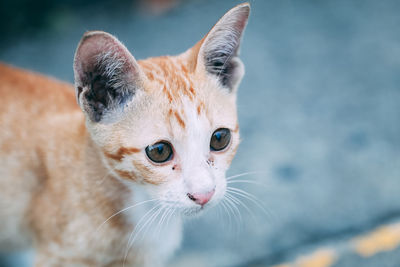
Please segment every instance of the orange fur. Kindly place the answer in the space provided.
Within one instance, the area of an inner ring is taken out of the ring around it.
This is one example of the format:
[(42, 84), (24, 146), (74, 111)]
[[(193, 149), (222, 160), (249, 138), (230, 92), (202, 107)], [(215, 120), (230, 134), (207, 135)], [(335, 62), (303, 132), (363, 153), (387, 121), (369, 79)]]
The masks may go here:
[(181, 127), (184, 128), (186, 127), (185, 123), (181, 117), (178, 112), (177, 113), (175, 110), (174, 115), (178, 122)]
[(131, 154), (140, 152), (141, 150), (137, 148), (130, 148), (120, 147), (116, 153), (110, 153), (106, 151), (104, 151), (104, 154), (108, 157), (112, 159), (117, 161), (121, 161), (122, 159), (125, 155), (129, 155)]
[[(130, 232), (138, 225), (137, 213), (118, 214), (139, 195), (141, 186), (152, 189), (145, 194), (157, 192), (158, 201), (164, 201), (166, 206), (175, 201), (178, 205), (173, 208), (199, 212), (203, 209), (203, 205), (188, 197), (188, 193), (216, 192), (214, 198), (223, 196), (226, 184), (224, 173), (234, 156), (239, 143), (239, 128), (236, 112), (236, 89), (243, 74), (243, 68), (236, 53), (233, 65), (237, 67), (231, 76), (236, 79), (229, 89), (218, 77), (206, 69), (204, 50), (223, 34), (231, 38), (232, 34), (212, 31), (192, 48), (180, 55), (151, 58), (137, 62), (117, 39), (103, 32), (87, 32), (79, 45), (74, 64), (76, 97), (73, 86), (35, 73), (0, 64), (0, 175), (0, 250), (2, 245), (19, 248), (33, 245), (36, 250), (35, 266), (119, 266), (124, 263), (128, 266), (158, 266), (163, 263), (161, 259), (152, 264), (148, 260), (158, 260), (155, 247), (165, 244), (173, 252), (179, 244), (181, 231), (179, 217), (164, 235), (176, 241), (171, 243), (148, 240), (132, 252), (125, 254)], [(92, 64), (95, 57), (89, 57), (97, 49), (112, 49), (104, 55), (123, 57), (121, 61), (116, 57), (106, 63), (112, 66), (106, 70), (126, 71), (122, 77), (127, 78), (128, 82), (113, 76), (119, 86), (124, 85), (122, 92), (128, 95), (133, 89), (137, 90), (121, 110), (104, 109), (104, 112), (114, 112), (107, 122), (101, 121), (96, 114), (91, 118), (88, 109), (121, 102), (116, 101), (102, 102), (102, 89), (111, 90), (115, 88), (89, 86), (81, 76), (88, 75), (84, 68)], [(222, 30), (237, 27), (238, 32), (243, 31), (249, 12), (249, 4), (243, 4), (228, 12), (217, 24)], [(160, 141), (168, 142), (172, 145), (173, 155), (166, 163), (152, 162), (146, 154), (147, 148)], [(228, 128), (233, 133), (229, 148), (220, 152), (210, 151), (210, 135), (219, 127)], [(210, 173), (215, 171), (214, 164), (219, 170), (212, 178)], [(94, 105), (85, 105), (85, 101), (95, 101)], [(221, 37), (223, 42), (237, 41)], [(90, 95), (87, 90), (101, 90)], [(91, 37), (96, 40), (90, 44)], [(203, 163), (211, 161), (210, 166)]]
[[(84, 127), (84, 117), (76, 103), (72, 86), (43, 76), (0, 64), (0, 92), (1, 104), (0, 120), (3, 130), (0, 135), (0, 143), (2, 148), (0, 155), (4, 162), (13, 162), (4, 175), (12, 175), (13, 183), (0, 181), (2, 189), (2, 203), (6, 204), (5, 198), (10, 194), (10, 207), (20, 207), (8, 216), (22, 217), (24, 223), (20, 224), (15, 234), (28, 233), (39, 246), (38, 251), (42, 250), (41, 245), (52, 241), (57, 248), (76, 242), (76, 234), (69, 229), (70, 223), (87, 212), (93, 213), (91, 220), (99, 224), (108, 216), (119, 210), (126, 190), (118, 180), (102, 178), (108, 171), (101, 165), (101, 158)], [(128, 225), (122, 220), (120, 224), (109, 224), (105, 227), (116, 234), (105, 239), (101, 236), (93, 236), (89, 233), (88, 237), (94, 240), (103, 239), (100, 246), (91, 246), (89, 241), (85, 249), (96, 250), (110, 256), (121, 254), (124, 248), (120, 241), (126, 238), (124, 230)], [(30, 197), (20, 203), (14, 201), (16, 192)], [(48, 262), (39, 257), (36, 266), (48, 266)], [(84, 217), (76, 221), (82, 228), (88, 223)], [(96, 169), (88, 170), (86, 164), (97, 165)], [(87, 173), (84, 181), (78, 173)], [(89, 266), (99, 266), (104, 263), (101, 261)], [(92, 261), (88, 255), (82, 262)], [(108, 187), (96, 185), (101, 181)], [(3, 222), (0, 227), (11, 227)], [(52, 251), (48, 251), (59, 255), (60, 251)], [(68, 200), (75, 199), (74, 203)], [(92, 228), (89, 232), (94, 233)]]

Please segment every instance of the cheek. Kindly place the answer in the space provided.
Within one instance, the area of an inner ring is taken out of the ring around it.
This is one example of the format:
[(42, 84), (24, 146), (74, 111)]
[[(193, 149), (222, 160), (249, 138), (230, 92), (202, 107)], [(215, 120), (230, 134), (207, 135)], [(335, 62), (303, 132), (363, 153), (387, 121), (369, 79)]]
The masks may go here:
[(126, 157), (120, 160), (116, 160), (105, 156), (104, 160), (108, 168), (111, 172), (117, 176), (122, 179), (140, 183), (145, 184), (157, 185), (158, 186), (171, 180), (176, 172), (172, 168), (172, 166), (155, 166), (147, 161), (145, 158), (140, 157), (130, 157)]
[(154, 185), (158, 185), (164, 182), (165, 179), (166, 178), (160, 175), (156, 175), (156, 171), (155, 167), (150, 165), (143, 162), (137, 161), (133, 160), (135, 161), (132, 161), (132, 164), (136, 173), (141, 177), (144, 183), (152, 184)]
[(232, 143), (227, 151), (226, 151), (222, 154), (221, 155), (219, 163), (223, 166), (225, 170), (228, 169), (234, 158), (237, 152), (237, 150), (239, 146), (239, 140), (238, 136), (235, 136), (232, 141)]
[(158, 186), (158, 187), (154, 189), (158, 192), (156, 197), (160, 198), (161, 200), (169, 204), (179, 206), (186, 201), (186, 193), (184, 185), (181, 179), (172, 179), (171, 180)]
[(226, 180), (225, 175), (223, 175), (216, 179), (216, 185), (215, 200), (219, 201), (220, 200), (223, 198), (226, 192), (227, 184)]
[(110, 157), (106, 152), (104, 158), (103, 156), (103, 161), (110, 172), (111, 173), (116, 176), (124, 180), (139, 182), (140, 180), (137, 174), (129, 163), (121, 158)]
[(228, 151), (226, 157), (226, 161), (225, 161), (228, 168), (234, 158), (236, 154), (238, 146), (237, 146), (231, 150)]

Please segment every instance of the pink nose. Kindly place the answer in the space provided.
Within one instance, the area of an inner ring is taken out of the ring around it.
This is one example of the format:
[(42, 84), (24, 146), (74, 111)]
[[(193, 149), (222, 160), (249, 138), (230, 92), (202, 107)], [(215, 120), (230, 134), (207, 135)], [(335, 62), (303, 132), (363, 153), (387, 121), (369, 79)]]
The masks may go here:
[(188, 198), (195, 202), (196, 203), (202, 206), (203, 206), (211, 199), (215, 192), (215, 189), (213, 189), (213, 190), (207, 193), (197, 193), (193, 194), (187, 193)]

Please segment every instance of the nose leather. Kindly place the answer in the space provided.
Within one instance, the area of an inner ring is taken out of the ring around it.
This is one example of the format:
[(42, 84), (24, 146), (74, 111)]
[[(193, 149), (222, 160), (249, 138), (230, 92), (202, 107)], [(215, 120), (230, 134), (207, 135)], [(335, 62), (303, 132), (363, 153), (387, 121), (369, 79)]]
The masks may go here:
[(213, 189), (213, 190), (206, 193), (192, 193), (194, 194), (188, 193), (187, 195), (191, 200), (200, 205), (203, 206), (207, 203), (208, 203), (210, 199), (211, 199), (215, 192), (215, 189)]

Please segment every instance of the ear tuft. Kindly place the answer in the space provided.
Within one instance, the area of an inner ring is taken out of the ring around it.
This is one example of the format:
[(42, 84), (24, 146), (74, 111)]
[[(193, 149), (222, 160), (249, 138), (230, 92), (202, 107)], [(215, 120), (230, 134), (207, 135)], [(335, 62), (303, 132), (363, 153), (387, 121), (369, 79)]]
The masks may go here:
[(226, 13), (214, 26), (204, 39), (199, 52), (199, 65), (204, 66), (206, 71), (217, 78), (218, 78), (222, 85), (228, 88), (232, 91), (237, 87), (244, 73), (244, 68), (242, 63), (238, 57), (241, 38), (247, 23), (250, 11), (250, 5), (247, 3), (243, 3), (235, 7)]
[(78, 102), (83, 110), (93, 122), (114, 120), (118, 112), (122, 111), (125, 104), (132, 98), (140, 83), (140, 70), (138, 65), (133, 57), (122, 43), (121, 43), (113, 36), (107, 33), (99, 31), (94, 31), (85, 33), (77, 48), (74, 61), (74, 67), (76, 94)]

